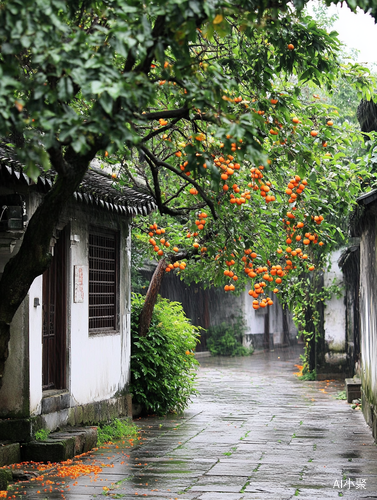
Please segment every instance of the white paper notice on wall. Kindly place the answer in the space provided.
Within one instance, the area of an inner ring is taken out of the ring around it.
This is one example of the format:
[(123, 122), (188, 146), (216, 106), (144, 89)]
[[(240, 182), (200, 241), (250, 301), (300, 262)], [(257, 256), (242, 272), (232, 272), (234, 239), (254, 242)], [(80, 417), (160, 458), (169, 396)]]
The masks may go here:
[(77, 303), (83, 303), (84, 301), (84, 266), (75, 265), (74, 268), (74, 302)]

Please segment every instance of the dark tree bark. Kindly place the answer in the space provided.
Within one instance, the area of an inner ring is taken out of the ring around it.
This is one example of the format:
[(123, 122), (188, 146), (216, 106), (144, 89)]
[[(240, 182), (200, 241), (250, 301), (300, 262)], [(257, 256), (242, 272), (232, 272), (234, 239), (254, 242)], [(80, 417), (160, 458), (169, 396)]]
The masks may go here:
[(151, 322), (152, 316), (153, 311), (162, 282), (164, 275), (165, 275), (166, 263), (165, 259), (161, 259), (158, 264), (154, 272), (150, 283), (148, 289), (145, 300), (144, 305), (140, 314), (139, 323), (139, 334), (144, 337), (147, 333)]
[(63, 159), (59, 150), (50, 151), (52, 167), (58, 172), (54, 185), (46, 195), (29, 222), (20, 248), (17, 254), (8, 261), (0, 281), (0, 388), (1, 388), (5, 362), (8, 356), (8, 345), (10, 337), (10, 325), (14, 315), (26, 296), (33, 280), (47, 269), (51, 262), (50, 243), (63, 209), (79, 185), (88, 168), (91, 161), (100, 147), (96, 147), (84, 155), (79, 155), (69, 148)]
[(288, 318), (287, 320), (288, 309), (286, 304), (284, 304), (283, 307), (283, 342), (284, 344), (289, 346), (290, 344), (289, 331)]

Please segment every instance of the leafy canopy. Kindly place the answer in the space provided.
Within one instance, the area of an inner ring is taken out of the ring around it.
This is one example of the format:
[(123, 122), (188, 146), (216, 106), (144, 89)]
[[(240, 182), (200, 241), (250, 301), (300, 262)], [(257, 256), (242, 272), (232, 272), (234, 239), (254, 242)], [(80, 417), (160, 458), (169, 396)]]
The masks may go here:
[[(336, 107), (327, 105), (306, 89), (309, 81), (329, 90), (340, 75), (368, 99), (372, 94), (368, 71), (357, 65), (340, 66), (336, 56), (339, 46), (335, 31), (329, 33), (309, 17), (300, 13), (306, 1), (249, 0), (240, 4), (230, 1), (112, 1), (8, 0), (0, 4), (0, 134), (12, 138), (22, 135), (26, 143), (18, 152), (32, 178), (40, 174), (37, 165), (64, 173), (64, 158), (74, 165), (77, 158), (98, 155), (119, 166), (119, 184), (137, 185), (154, 196), (161, 215), (169, 225), (169, 238), (178, 249), (178, 254), (169, 257), (172, 262), (192, 257), (196, 265), (184, 272), (218, 284), (232, 261), (249, 269), (244, 279), (264, 273), (271, 277), (272, 265), (281, 265), (284, 279), (288, 270), (293, 276), (309, 268), (306, 262), (314, 261), (319, 242), (330, 250), (340, 232), (339, 220), (348, 210), (359, 189), (359, 176), (366, 177), (369, 173), (347, 157), (346, 149), (355, 139), (354, 131), (338, 124)], [(301, 253), (285, 251), (285, 240), (296, 241)], [(366, 10), (371, 6), (367, 0), (349, 1), (350, 8), (358, 6)], [(303, 239), (309, 239), (312, 250), (305, 259)], [(145, 226), (139, 234), (140, 240), (147, 241)], [(284, 244), (284, 251), (276, 258), (276, 249)], [(191, 235), (182, 243), (182, 230)], [(308, 183), (301, 188), (301, 179)]]

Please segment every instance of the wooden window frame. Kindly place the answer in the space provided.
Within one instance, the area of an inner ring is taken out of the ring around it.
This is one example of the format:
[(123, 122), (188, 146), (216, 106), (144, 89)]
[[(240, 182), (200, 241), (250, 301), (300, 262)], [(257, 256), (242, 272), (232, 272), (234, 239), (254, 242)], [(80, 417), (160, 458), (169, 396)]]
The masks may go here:
[[(119, 231), (112, 230), (96, 226), (90, 226), (88, 238), (88, 267), (89, 271), (88, 282), (88, 326), (90, 335), (107, 334), (115, 334), (119, 333), (119, 284), (120, 264)], [(106, 260), (102, 255), (102, 259), (93, 255), (94, 251), (106, 253), (106, 248), (103, 243), (105, 239), (114, 241), (114, 246), (109, 248), (109, 252), (114, 253), (114, 258), (109, 257), (108, 264), (111, 268), (111, 262), (115, 263), (113, 269), (100, 269), (95, 267), (94, 263), (97, 258), (97, 263), (102, 262), (106, 268)], [(102, 299), (107, 295), (105, 287), (113, 288), (114, 301), (111, 305)], [(107, 274), (112, 271), (114, 274), (114, 279), (110, 282), (105, 279)], [(110, 306), (112, 309), (111, 314), (103, 314), (104, 310)], [(95, 304), (96, 299), (95, 293), (100, 301), (100, 303)], [(92, 237), (97, 238), (97, 244), (93, 242)], [(98, 243), (103, 239), (102, 246)], [(95, 280), (93, 274), (97, 273)]]

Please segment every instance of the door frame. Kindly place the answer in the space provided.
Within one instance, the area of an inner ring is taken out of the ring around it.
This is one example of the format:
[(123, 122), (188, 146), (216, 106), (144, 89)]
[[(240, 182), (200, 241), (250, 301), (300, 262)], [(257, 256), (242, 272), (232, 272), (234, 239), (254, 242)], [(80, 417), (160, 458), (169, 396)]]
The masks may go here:
[[(68, 239), (69, 233), (68, 226), (58, 233), (58, 238), (53, 249), (54, 253), (50, 266), (43, 275), (42, 296), (42, 391), (66, 389), (66, 353), (67, 331), (67, 291)], [(49, 325), (49, 332), (46, 331), (46, 324)]]

